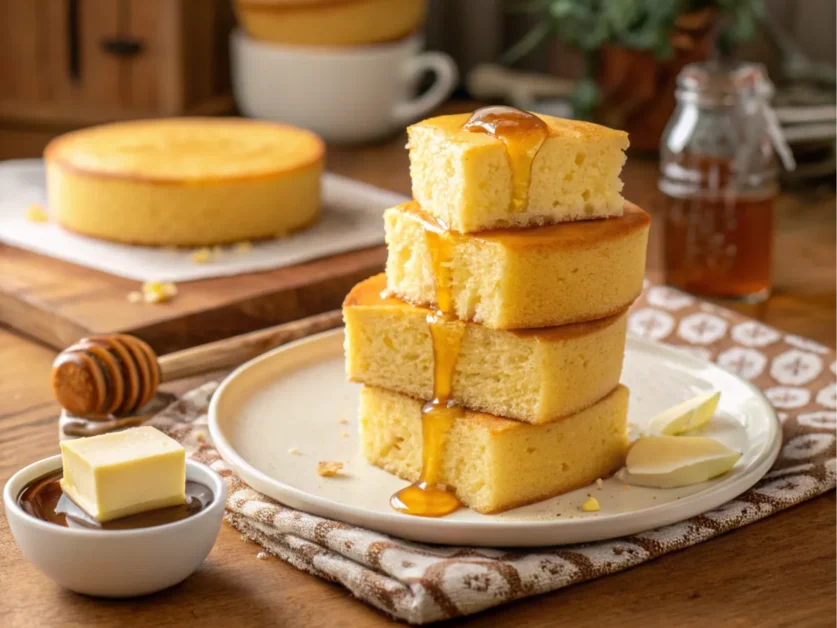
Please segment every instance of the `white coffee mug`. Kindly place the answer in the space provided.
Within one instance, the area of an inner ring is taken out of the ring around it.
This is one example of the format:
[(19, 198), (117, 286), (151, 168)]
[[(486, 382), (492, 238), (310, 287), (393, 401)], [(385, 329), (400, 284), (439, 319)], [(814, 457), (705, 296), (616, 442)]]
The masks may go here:
[[(322, 48), (284, 45), (253, 40), (240, 30), (232, 33), (231, 42), (234, 93), (240, 110), (247, 116), (280, 121), (307, 128), (321, 135), (326, 141), (344, 143), (374, 140), (404, 127), (422, 117), (445, 100), (456, 86), (458, 74), (454, 61), (444, 53), (422, 51), (423, 41), (418, 35), (390, 43), (341, 48)], [(436, 75), (430, 88), (418, 97), (413, 97), (418, 81), (428, 70)]]

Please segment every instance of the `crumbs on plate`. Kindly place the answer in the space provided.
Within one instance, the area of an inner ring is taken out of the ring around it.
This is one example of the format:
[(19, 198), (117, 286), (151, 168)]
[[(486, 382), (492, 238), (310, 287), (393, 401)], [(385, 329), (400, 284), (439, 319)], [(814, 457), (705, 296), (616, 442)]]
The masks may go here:
[(342, 462), (326, 461), (321, 461), (317, 463), (317, 473), (322, 477), (335, 477), (342, 472), (344, 465)]

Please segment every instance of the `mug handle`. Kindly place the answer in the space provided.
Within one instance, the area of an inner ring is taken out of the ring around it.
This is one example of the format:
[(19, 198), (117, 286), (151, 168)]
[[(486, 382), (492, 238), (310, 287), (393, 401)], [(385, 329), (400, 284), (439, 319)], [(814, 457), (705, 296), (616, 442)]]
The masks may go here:
[(445, 53), (433, 51), (429, 51), (410, 58), (401, 68), (402, 80), (408, 85), (414, 84), (427, 70), (435, 73), (435, 80), (429, 89), (418, 97), (396, 104), (393, 113), (394, 120), (400, 125), (410, 124), (443, 102), (452, 92), (458, 82), (458, 69), (453, 59)]

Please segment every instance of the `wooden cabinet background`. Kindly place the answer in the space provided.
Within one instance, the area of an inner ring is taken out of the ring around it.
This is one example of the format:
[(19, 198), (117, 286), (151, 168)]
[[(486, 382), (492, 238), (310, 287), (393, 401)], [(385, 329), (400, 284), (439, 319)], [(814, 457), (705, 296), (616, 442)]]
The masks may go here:
[(229, 76), (228, 37), (233, 21), (229, 0), (0, 0), (0, 158), (38, 154), (41, 146), (50, 137), (65, 130), (115, 120), (189, 114), (219, 114), (232, 110)]

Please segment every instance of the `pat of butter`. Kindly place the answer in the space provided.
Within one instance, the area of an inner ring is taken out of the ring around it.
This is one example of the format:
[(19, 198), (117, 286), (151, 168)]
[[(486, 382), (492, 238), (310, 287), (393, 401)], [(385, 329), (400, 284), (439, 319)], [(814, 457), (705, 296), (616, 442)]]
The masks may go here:
[(691, 485), (703, 482), (730, 471), (742, 455), (728, 448), (720, 442), (704, 437), (670, 436), (653, 436), (638, 439), (631, 447), (626, 458), (625, 473), (620, 473), (620, 479), (630, 484), (659, 488), (672, 488)]
[(146, 511), (185, 503), (185, 450), (178, 442), (152, 427), (144, 426), (119, 432), (61, 442), (63, 477), (60, 483), (65, 494), (90, 515), (99, 521), (103, 522)]
[(650, 422), (649, 427), (651, 432), (656, 434), (675, 435), (702, 427), (708, 423), (714, 415), (720, 398), (720, 391), (696, 396), (675, 406), (653, 418)]

